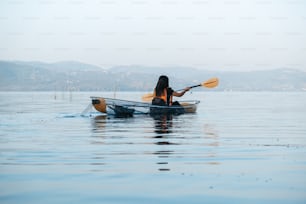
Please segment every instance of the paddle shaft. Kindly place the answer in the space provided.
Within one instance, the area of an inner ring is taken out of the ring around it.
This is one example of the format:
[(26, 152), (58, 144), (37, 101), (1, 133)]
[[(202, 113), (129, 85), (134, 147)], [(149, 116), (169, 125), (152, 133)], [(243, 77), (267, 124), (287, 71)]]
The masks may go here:
[[(199, 85), (190, 86), (191, 89), (194, 88), (202, 86), (202, 84), (197, 84)], [(176, 90), (178, 91), (182, 91), (186, 89), (179, 89), (181, 90)]]

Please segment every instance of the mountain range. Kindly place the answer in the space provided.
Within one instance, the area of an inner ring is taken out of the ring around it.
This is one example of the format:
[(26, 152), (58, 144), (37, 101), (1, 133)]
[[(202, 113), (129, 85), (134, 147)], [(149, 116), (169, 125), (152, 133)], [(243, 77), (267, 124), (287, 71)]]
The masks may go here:
[(219, 77), (219, 87), (212, 89), (197, 88), (196, 91), (294, 91), (306, 91), (306, 72), (294, 69), (282, 68), (272, 70), (258, 71), (234, 71), (220, 71), (202, 70), (190, 67), (165, 67), (143, 66), (136, 65), (134, 66), (116, 66), (106, 69), (93, 65), (72, 61), (48, 63), (33, 61), (0, 61), (0, 91), (115, 91), (152, 91), (157, 81), (159, 75), (168, 75), (170, 80), (170, 85), (174, 90), (179, 89), (189, 86), (198, 84), (212, 77)]

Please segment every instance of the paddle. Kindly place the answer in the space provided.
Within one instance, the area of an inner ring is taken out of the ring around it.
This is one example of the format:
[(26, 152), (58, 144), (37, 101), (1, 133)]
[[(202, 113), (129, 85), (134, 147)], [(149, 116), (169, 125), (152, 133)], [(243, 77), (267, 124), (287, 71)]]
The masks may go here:
[[(213, 88), (217, 86), (219, 81), (218, 78), (212, 78), (208, 80), (204, 82), (203, 82), (200, 84), (189, 87), (191, 88), (200, 87), (200, 86), (208, 88)], [(142, 96), (142, 98), (143, 101), (152, 101), (152, 100), (154, 96), (154, 94), (153, 93), (149, 93)], [(185, 89), (179, 89), (181, 90), (177, 90), (177, 91), (181, 91)]]

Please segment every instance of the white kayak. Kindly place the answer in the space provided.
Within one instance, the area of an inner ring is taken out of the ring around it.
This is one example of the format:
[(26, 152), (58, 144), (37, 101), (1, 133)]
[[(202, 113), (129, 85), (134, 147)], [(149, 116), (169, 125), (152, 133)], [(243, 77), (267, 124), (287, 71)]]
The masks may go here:
[(147, 102), (141, 102), (125, 100), (91, 96), (92, 104), (96, 110), (102, 113), (108, 114), (112, 114), (124, 116), (132, 116), (135, 114), (176, 114), (191, 113), (195, 113), (197, 109), (197, 105), (201, 102), (197, 100), (189, 101), (180, 101), (180, 106), (163, 106), (153, 105)]

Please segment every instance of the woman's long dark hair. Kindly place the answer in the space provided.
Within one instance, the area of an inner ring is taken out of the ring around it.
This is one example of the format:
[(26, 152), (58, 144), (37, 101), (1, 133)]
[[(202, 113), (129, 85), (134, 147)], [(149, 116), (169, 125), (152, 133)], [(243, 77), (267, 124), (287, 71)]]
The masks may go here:
[(156, 96), (161, 96), (163, 93), (164, 89), (169, 87), (169, 80), (167, 76), (163, 75), (161, 76), (160, 76), (156, 86), (155, 88)]

